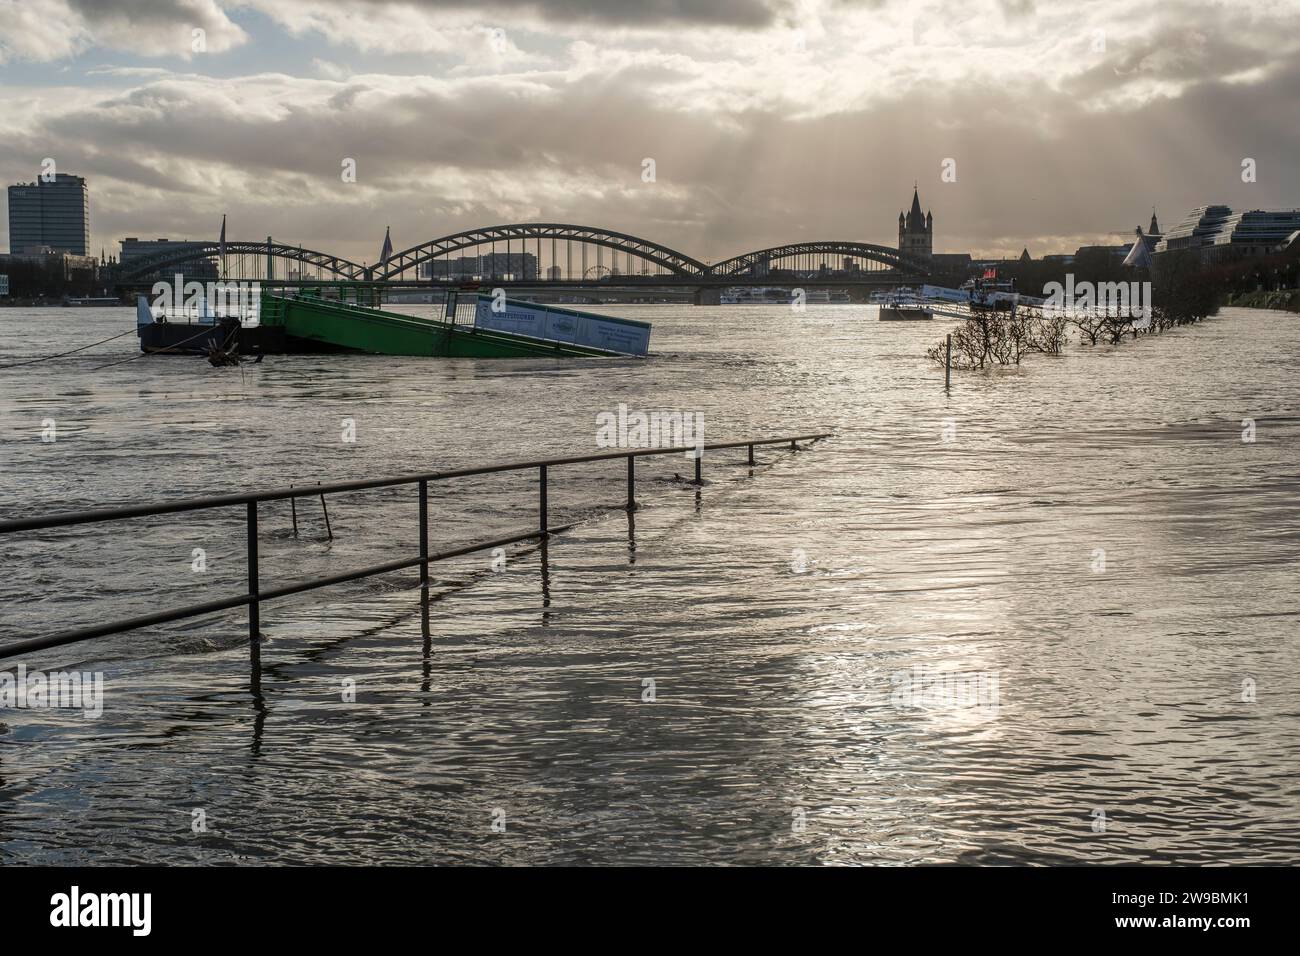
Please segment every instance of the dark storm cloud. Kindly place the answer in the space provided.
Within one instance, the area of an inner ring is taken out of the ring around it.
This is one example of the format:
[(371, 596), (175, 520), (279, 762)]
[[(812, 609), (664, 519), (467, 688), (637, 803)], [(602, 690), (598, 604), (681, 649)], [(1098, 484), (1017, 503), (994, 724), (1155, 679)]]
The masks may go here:
[[(427, 11), (431, 16), (450, 11), (487, 12), (527, 14), (555, 23), (592, 22), (608, 25), (642, 26), (664, 24), (726, 25), (755, 28), (770, 24), (779, 13), (789, 7), (787, 0), (356, 0), (352, 5), (387, 6), (406, 6)], [(143, 24), (165, 22), (180, 25), (193, 24), (209, 5), (201, 0), (69, 0), (69, 4), (91, 24), (126, 18)], [(348, 0), (320, 0), (318, 7), (348, 7)]]
[[(756, 28), (771, 24), (778, 13), (790, 5), (784, 0), (407, 0), (406, 4), (431, 11), (455, 9), (474, 11), (493, 11), (535, 14), (545, 21), (560, 24), (582, 21), (614, 25), (639, 26), (661, 24), (727, 25)], [(391, 0), (363, 0), (374, 5), (387, 5)]]
[(1111, 41), (1108, 57), (1098, 58), (1097, 65), (1064, 82), (1065, 89), (1079, 97), (1121, 88), (1135, 81), (1169, 81), (1177, 83), (1194, 83), (1221, 78), (1254, 68), (1273, 66), (1272, 61), (1260, 58), (1258, 38), (1234, 31), (1225, 23), (1208, 20), (1199, 25), (1163, 24), (1141, 40)]
[(473, 0), (455, 0), (453, 5), (470, 9), (526, 10), (537, 13), (548, 21), (565, 21), (580, 20), (636, 26), (652, 23), (696, 23), (700, 25), (719, 25), (757, 27), (770, 25), (778, 14), (790, 7), (784, 0), (613, 0), (536, 0), (486, 0), (485, 4)]
[(129, 20), (145, 25), (164, 23), (187, 26), (195, 23), (196, 15), (201, 16), (210, 11), (211, 5), (198, 0), (67, 0), (67, 5), (92, 25), (119, 19)]
[[(810, 31), (807, 59), (792, 58), (777, 47), (786, 26), (719, 49), (715, 30), (643, 32), (630, 44), (585, 35), (568, 51), (515, 63), (482, 58), (432, 77), (361, 74), (337, 82), (270, 73), (226, 78), (175, 74), (139, 79), (135, 88), (85, 101), (65, 96), (41, 113), (16, 108), (13, 134), (0, 139), (0, 169), (30, 179), (44, 155), (91, 178), (95, 236), (210, 234), (225, 210), (240, 238), (272, 235), (359, 259), (372, 258), (387, 223), (398, 246), (490, 223), (548, 219), (603, 226), (660, 241), (704, 259), (800, 239), (895, 241), (896, 217), (919, 179), (922, 203), (935, 212), (937, 251), (1067, 253), (1082, 241), (1123, 241), (1156, 205), (1165, 224), (1202, 202), (1257, 208), (1300, 206), (1300, 132), (1289, 120), (1300, 97), (1300, 46), (1285, 40), (1285, 16), (1238, 21), (1232, 8), (1207, 4), (1171, 13), (1154, 9), (1141, 30), (1123, 30), (1123, 3), (1078, 22), (1040, 2), (1030, 16), (1008, 17), (990, 0), (974, 23), (990, 34), (969, 48), (948, 38), (929, 48), (902, 23), (899, 50), (856, 44), (860, 34)], [(603, 15), (623, 18), (695, 15), (695, 4), (603, 5)], [(511, 9), (584, 12), (595, 5), (565, 0), (536, 5), (504, 1)], [(319, 1), (311, 9), (377, 9), (369, 0)], [(345, 188), (338, 177), (343, 157), (357, 160), (359, 185)], [(945, 1), (924, 5), (927, 16), (943, 20), (962, 12)], [(1240, 163), (1248, 156), (1259, 163), (1259, 183), (1241, 184)], [(1092, 30), (1110, 24), (1105, 52), (1089, 53)], [(940, 182), (940, 163), (956, 160), (957, 182)], [(641, 161), (655, 159), (657, 182), (641, 182)], [(874, 23), (901, 8), (890, 5), (853, 23)], [(873, 0), (846, 0), (834, 9), (861, 11)], [(714, 7), (736, 17), (756, 4)], [(334, 25), (341, 37), (358, 21), (346, 17)]]
[[(919, 91), (870, 108), (802, 120), (761, 108), (730, 114), (725, 125), (710, 115), (667, 110), (619, 74), (580, 84), (556, 84), (544, 97), (485, 78), (448, 89), (406, 91), (364, 76), (341, 86), (266, 76), (284, 110), (235, 112), (212, 81), (162, 81), (47, 123), (41, 135), (21, 144), (29, 156), (58, 155), (62, 165), (129, 182), (142, 197), (116, 219), (98, 219), (98, 226), (125, 234), (209, 231), (214, 211), (230, 207), (239, 236), (273, 234), (358, 258), (373, 257), (375, 223), (391, 224), (398, 246), (493, 222), (548, 219), (603, 226), (655, 239), (702, 258), (716, 258), (791, 240), (846, 238), (889, 243), (915, 178), (936, 219), (936, 250), (1069, 252), (1080, 235), (1121, 240), (1157, 206), (1165, 223), (1175, 221), (1194, 205), (1215, 201), (1248, 208), (1297, 205), (1294, 156), (1300, 155), (1300, 131), (1279, 121), (1300, 97), (1300, 70), (1293, 66), (1256, 85), (1207, 81), (1191, 86), (1174, 105), (1163, 97), (1126, 111), (1086, 111), (1069, 92), (1037, 93), (1033, 111), (976, 84), (962, 91)], [(210, 198), (184, 182), (186, 164), (223, 163), (249, 184)], [(376, 191), (362, 210), (338, 179), (342, 157), (356, 158), (360, 183)], [(1260, 182), (1241, 184), (1240, 161), (1247, 156), (1259, 162)], [(440, 170), (462, 170), (474, 178), (468, 187), (451, 186)], [(957, 159), (957, 183), (940, 183), (940, 162)], [(640, 182), (642, 158), (656, 159), (657, 183)], [(514, 192), (493, 193), (492, 176)]]
[(1005, 16), (1012, 18), (1031, 16), (1036, 12), (1035, 0), (998, 0), (998, 4)]

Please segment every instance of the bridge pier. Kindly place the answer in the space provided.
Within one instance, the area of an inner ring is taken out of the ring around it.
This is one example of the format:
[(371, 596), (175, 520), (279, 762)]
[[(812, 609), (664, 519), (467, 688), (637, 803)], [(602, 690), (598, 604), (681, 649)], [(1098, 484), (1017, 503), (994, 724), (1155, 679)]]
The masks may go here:
[(694, 305), (699, 306), (721, 306), (721, 288), (714, 286), (699, 287), (694, 294)]

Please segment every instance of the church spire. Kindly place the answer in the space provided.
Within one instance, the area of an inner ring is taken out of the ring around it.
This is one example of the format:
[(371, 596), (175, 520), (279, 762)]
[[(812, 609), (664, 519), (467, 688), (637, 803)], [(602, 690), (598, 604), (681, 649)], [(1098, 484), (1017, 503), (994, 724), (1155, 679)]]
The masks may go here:
[(909, 211), (899, 214), (899, 249), (906, 254), (918, 257), (930, 257), (933, 253), (933, 215), (924, 213), (919, 200), (919, 183), (914, 181), (914, 189)]

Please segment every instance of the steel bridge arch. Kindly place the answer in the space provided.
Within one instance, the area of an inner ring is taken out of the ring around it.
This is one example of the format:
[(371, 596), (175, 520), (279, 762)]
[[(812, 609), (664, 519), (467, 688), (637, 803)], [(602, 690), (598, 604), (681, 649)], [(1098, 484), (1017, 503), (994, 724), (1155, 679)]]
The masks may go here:
[(825, 254), (869, 259), (894, 268), (905, 274), (925, 275), (931, 272), (933, 264), (919, 257), (906, 255), (896, 248), (867, 243), (844, 241), (812, 241), (777, 246), (750, 252), (713, 264), (709, 272), (715, 276), (737, 276), (750, 272), (757, 263), (763, 260), (775, 260), (800, 255)]
[(661, 266), (676, 275), (691, 276), (706, 275), (709, 269), (702, 262), (666, 246), (637, 237), (600, 228), (558, 223), (522, 223), (492, 226), (453, 234), (429, 241), (394, 254), (389, 259), (373, 268), (375, 279), (392, 278), (427, 261), (465, 249), (500, 242), (528, 239), (549, 239), (575, 241), (596, 245), (632, 254)]
[[(225, 245), (226, 255), (266, 255), (320, 267), (343, 279), (354, 280), (366, 278), (367, 267), (331, 254), (273, 241), (246, 242), (229, 240)], [(220, 257), (222, 250), (219, 241), (195, 241), (186, 247), (135, 261), (119, 273), (119, 280), (138, 279), (167, 266), (195, 260)]]

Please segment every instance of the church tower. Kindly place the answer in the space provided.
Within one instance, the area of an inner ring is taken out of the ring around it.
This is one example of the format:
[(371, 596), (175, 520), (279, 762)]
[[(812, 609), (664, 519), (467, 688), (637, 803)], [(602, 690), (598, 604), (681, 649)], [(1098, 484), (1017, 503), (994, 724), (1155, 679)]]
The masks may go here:
[(928, 258), (933, 255), (933, 220), (932, 213), (922, 214), (918, 189), (914, 187), (914, 194), (910, 210), (906, 214), (899, 212), (899, 236), (898, 247), (901, 253), (917, 257)]

